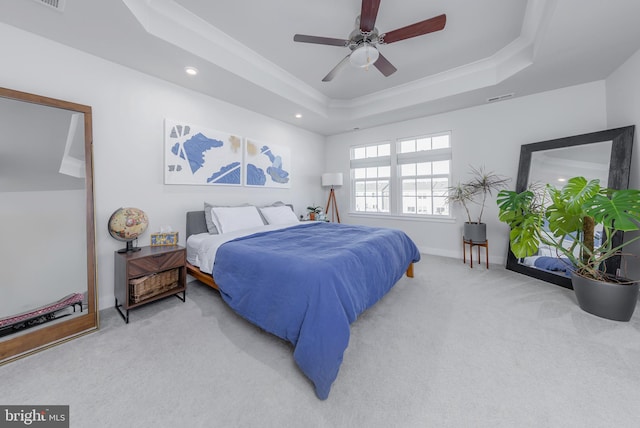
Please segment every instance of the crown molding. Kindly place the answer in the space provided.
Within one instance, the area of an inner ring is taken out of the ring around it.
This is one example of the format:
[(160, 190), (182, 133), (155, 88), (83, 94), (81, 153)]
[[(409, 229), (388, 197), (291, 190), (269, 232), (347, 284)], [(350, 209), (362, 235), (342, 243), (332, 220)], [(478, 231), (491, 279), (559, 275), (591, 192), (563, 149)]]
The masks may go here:
[(528, 0), (520, 35), (510, 43), (489, 57), (399, 86), (349, 100), (331, 99), (197, 16), (172, 0), (122, 0), (148, 33), (193, 54), (307, 110), (326, 118), (345, 118), (356, 119), (392, 111), (495, 85), (529, 67), (534, 61), (538, 43), (554, 8), (557, 0)]

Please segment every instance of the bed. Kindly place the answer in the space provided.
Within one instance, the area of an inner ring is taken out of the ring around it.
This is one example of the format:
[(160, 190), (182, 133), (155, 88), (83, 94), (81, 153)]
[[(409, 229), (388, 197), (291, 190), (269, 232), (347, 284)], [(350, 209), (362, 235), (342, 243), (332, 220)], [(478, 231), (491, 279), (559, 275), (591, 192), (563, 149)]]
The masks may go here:
[(350, 335), (350, 325), (361, 313), (381, 299), (403, 275), (413, 276), (413, 263), (420, 260), (419, 251), (411, 239), (403, 232), (398, 230), (320, 222), (293, 222), (285, 224), (268, 224), (221, 234), (209, 233), (205, 218), (205, 211), (187, 212), (187, 273), (219, 291), (224, 301), (238, 314), (261, 328), (293, 344), (295, 362), (314, 385), (317, 397), (324, 400), (328, 397), (331, 386), (337, 376)]

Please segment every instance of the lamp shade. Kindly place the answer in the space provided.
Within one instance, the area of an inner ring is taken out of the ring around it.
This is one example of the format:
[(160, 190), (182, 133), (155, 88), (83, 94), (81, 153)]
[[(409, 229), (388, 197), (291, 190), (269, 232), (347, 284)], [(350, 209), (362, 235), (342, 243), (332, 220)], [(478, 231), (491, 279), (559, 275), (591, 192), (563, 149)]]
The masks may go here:
[(323, 173), (322, 176), (322, 186), (326, 187), (341, 186), (343, 185), (343, 174), (341, 173)]
[(368, 43), (364, 43), (353, 51), (348, 59), (353, 66), (362, 68), (367, 67), (377, 61), (379, 57), (379, 53), (377, 49), (373, 46)]

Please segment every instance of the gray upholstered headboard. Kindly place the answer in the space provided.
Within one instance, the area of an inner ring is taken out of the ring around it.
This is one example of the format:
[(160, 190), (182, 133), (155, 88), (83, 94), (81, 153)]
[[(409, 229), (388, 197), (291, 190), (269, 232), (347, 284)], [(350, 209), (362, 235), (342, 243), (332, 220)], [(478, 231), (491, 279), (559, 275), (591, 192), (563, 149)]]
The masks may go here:
[[(208, 231), (206, 223), (204, 210), (199, 211), (191, 211), (186, 213), (186, 235), (185, 242), (191, 235), (195, 234), (204, 233), (208, 233)], [(295, 212), (292, 204), (284, 204), (291, 208), (291, 210)]]
[(186, 213), (186, 238), (194, 234), (203, 233), (207, 233), (208, 231), (206, 223), (204, 210), (199, 211), (191, 211)]

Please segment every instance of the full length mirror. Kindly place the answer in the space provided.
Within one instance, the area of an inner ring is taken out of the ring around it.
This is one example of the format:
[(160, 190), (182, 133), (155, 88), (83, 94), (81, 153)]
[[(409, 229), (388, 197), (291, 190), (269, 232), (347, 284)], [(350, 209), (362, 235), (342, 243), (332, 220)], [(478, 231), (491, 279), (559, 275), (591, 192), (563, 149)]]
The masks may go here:
[(4, 363), (96, 329), (98, 324), (96, 297), (95, 264), (95, 241), (92, 154), (92, 124), (91, 107), (3, 88), (0, 88), (0, 217), (0, 226), (4, 243), (0, 249), (3, 277), (1, 284), (2, 297), (0, 301), (0, 363)]
[[(625, 127), (530, 144), (521, 146), (516, 192), (521, 192), (531, 187), (549, 184), (561, 188), (567, 179), (577, 176), (582, 176), (588, 179), (599, 179), (601, 185), (615, 189), (628, 188), (634, 127)], [(558, 255), (555, 250), (541, 246), (535, 256), (518, 259), (509, 250), (506, 268), (571, 289), (571, 267), (567, 260)], [(620, 265), (619, 257), (607, 264), (607, 271), (616, 272)], [(596, 230), (595, 240), (601, 239), (602, 230)], [(621, 233), (614, 237), (615, 242), (621, 242), (623, 238)], [(566, 239), (567, 245), (570, 245), (570, 239)]]

